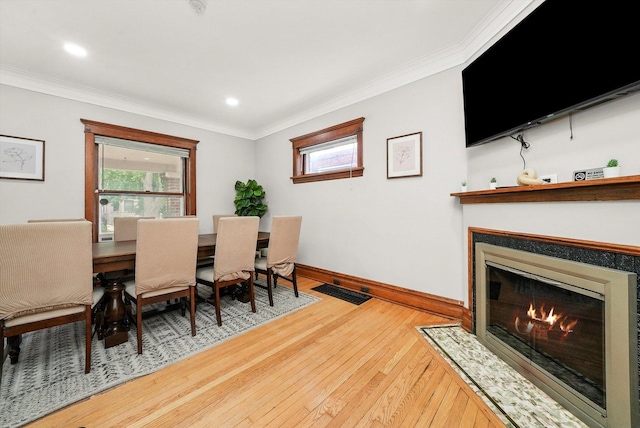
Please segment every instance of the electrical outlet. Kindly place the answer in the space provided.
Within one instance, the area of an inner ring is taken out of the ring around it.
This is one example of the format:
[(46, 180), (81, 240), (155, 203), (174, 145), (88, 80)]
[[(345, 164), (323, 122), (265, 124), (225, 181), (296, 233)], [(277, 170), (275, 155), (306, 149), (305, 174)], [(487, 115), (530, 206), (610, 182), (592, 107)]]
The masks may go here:
[(558, 182), (557, 179), (557, 174), (546, 174), (548, 175), (543, 175), (539, 177), (543, 182), (543, 184), (553, 184)]

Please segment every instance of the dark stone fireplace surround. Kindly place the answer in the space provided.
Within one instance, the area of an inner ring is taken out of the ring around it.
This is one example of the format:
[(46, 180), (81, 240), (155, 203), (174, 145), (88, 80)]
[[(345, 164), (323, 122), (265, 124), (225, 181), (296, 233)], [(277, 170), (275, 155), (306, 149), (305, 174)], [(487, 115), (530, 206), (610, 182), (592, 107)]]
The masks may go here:
[[(538, 239), (526, 235), (518, 236), (514, 234), (497, 231), (493, 233), (471, 231), (471, 247), (469, 256), (472, 264), (472, 315), (472, 333), (476, 334), (476, 324), (475, 320), (476, 306), (475, 243), (484, 243), (572, 261), (585, 263), (597, 266), (636, 273), (637, 277), (636, 312), (636, 321), (638, 328), (638, 349), (639, 373), (640, 371), (640, 312), (637, 308), (640, 308), (640, 256), (621, 253), (604, 249), (587, 248), (562, 242), (551, 242), (552, 239)], [(640, 378), (638, 382), (640, 392)]]

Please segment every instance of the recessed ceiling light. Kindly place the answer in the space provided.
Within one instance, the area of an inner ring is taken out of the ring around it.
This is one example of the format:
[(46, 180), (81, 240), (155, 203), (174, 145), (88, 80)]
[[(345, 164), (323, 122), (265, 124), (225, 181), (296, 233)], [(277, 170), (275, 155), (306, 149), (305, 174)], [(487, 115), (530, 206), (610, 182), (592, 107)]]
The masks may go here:
[(231, 106), (236, 106), (240, 103), (239, 102), (236, 98), (230, 97), (226, 99), (226, 104), (230, 105)]
[(70, 43), (66, 43), (63, 48), (69, 53), (75, 56), (81, 57), (85, 57), (87, 55), (87, 51), (85, 49), (78, 45)]

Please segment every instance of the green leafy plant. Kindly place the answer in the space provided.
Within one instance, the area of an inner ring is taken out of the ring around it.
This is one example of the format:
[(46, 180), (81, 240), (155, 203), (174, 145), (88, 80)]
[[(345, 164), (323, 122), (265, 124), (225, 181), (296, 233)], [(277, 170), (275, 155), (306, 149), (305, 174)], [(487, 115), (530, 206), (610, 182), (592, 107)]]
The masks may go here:
[(461, 184), (462, 186), (466, 186), (467, 184), (466, 180), (463, 180)]
[(607, 164), (606, 167), (617, 167), (618, 165), (618, 160), (616, 159), (610, 159)]
[(262, 186), (258, 184), (255, 180), (250, 179), (245, 183), (237, 180), (235, 184), (236, 195), (234, 202), (236, 209), (235, 214), (242, 216), (256, 216), (261, 217), (266, 213), (268, 206), (261, 201), (267, 195)]
[(496, 183), (497, 181), (495, 177), (493, 178), (492, 178), (490, 182), (492, 183)]

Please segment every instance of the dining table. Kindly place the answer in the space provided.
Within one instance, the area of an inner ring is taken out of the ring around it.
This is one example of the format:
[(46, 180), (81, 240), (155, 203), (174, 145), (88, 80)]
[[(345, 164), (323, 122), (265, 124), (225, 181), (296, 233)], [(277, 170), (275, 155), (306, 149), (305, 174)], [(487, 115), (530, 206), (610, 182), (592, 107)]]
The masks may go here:
[[(99, 340), (104, 338), (104, 347), (108, 348), (128, 341), (129, 322), (123, 297), (124, 286), (122, 280), (127, 273), (135, 271), (136, 240), (118, 241), (96, 242), (92, 244), (93, 268), (93, 273), (98, 274), (101, 284), (105, 289), (106, 301), (102, 314), (101, 321), (97, 321), (97, 331)], [(214, 255), (217, 233), (199, 234), (197, 260), (202, 260)], [(256, 250), (268, 247), (270, 232), (258, 232)]]

